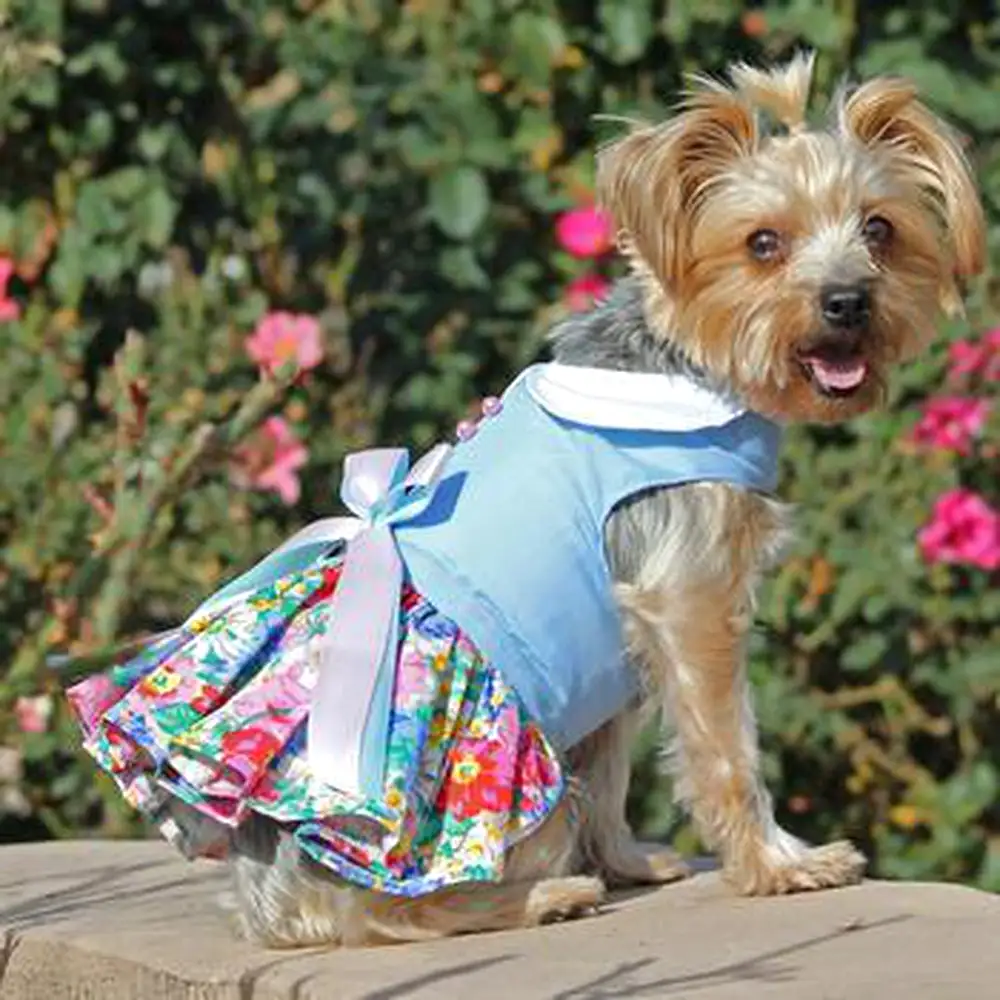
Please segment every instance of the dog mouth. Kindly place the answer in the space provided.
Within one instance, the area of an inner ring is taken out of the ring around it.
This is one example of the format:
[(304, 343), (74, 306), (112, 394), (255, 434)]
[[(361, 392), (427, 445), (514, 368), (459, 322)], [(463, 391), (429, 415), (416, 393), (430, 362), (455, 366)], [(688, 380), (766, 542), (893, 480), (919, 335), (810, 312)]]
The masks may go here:
[(796, 359), (808, 379), (821, 394), (833, 397), (848, 397), (859, 391), (868, 379), (870, 365), (859, 346), (832, 341), (822, 342), (799, 351)]

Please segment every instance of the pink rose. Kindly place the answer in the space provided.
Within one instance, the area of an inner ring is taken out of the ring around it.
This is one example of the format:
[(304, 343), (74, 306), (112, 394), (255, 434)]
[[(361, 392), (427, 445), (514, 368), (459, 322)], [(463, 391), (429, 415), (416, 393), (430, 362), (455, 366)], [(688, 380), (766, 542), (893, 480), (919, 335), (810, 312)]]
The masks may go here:
[(571, 281), (565, 291), (565, 298), (569, 309), (575, 312), (585, 311), (605, 296), (609, 288), (609, 284), (607, 280), (597, 274), (586, 274)]
[(0, 322), (14, 321), (20, 318), (21, 310), (19, 303), (15, 300), (8, 297), (7, 285), (15, 271), (15, 265), (9, 257), (0, 256)]
[(937, 449), (951, 451), (964, 455), (969, 453), (972, 439), (982, 431), (989, 414), (990, 405), (988, 401), (966, 397), (941, 397), (925, 403), (923, 414), (913, 430), (912, 438), (916, 443)]
[(591, 258), (600, 256), (612, 248), (612, 235), (611, 222), (607, 214), (594, 207), (582, 207), (565, 212), (556, 220), (556, 233), (557, 239), (562, 248), (574, 256), (581, 258)]
[(296, 502), (300, 495), (300, 483), (297, 472), (308, 461), (308, 451), (295, 435), (287, 421), (276, 415), (265, 420), (260, 429), (250, 440), (236, 449), (230, 472), (231, 482), (240, 487), (276, 492), (286, 504), (290, 505)]
[(943, 493), (935, 503), (930, 521), (918, 532), (918, 543), (923, 556), (927, 561), (969, 565), (988, 570), (1000, 569), (1000, 512), (991, 507), (979, 494), (961, 488), (956, 488)]
[(986, 333), (978, 340), (964, 340), (953, 343), (948, 350), (951, 363), (949, 375), (952, 380), (970, 376), (981, 375), (985, 381), (1000, 381), (1000, 327)]
[(320, 325), (316, 318), (309, 315), (277, 311), (266, 314), (259, 322), (254, 332), (245, 342), (247, 353), (263, 370), (273, 374), (290, 363), (294, 363), (299, 371), (304, 371), (317, 367), (323, 356)]
[(45, 694), (31, 697), (20, 696), (16, 701), (14, 711), (17, 724), (21, 731), (25, 733), (42, 733), (47, 731), (53, 708), (52, 696)]

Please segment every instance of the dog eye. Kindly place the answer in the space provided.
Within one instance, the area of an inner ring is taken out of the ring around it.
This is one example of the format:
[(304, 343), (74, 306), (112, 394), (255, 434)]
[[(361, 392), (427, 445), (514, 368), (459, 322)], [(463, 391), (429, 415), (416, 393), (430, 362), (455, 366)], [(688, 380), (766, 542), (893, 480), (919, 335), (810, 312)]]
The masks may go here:
[(781, 254), (783, 247), (782, 237), (775, 230), (767, 229), (762, 229), (751, 234), (747, 241), (747, 245), (752, 255), (760, 261), (773, 261)]
[(863, 236), (867, 243), (874, 247), (879, 248), (885, 247), (892, 239), (894, 232), (894, 227), (888, 220), (883, 217), (875, 215), (867, 219), (863, 227)]

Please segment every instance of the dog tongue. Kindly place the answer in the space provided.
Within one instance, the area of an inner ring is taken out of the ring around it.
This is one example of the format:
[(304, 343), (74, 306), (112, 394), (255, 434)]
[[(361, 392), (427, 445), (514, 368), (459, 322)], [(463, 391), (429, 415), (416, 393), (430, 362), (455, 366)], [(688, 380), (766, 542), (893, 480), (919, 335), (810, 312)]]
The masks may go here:
[(825, 389), (844, 390), (850, 390), (859, 386), (866, 377), (868, 368), (867, 364), (863, 359), (859, 358), (845, 360), (834, 360), (812, 357), (807, 360), (815, 378)]

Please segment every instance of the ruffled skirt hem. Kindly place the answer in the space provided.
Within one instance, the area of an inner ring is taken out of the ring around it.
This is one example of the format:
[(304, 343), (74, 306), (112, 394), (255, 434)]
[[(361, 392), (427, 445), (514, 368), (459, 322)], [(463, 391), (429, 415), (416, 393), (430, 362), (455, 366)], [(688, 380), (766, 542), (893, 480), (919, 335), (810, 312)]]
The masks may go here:
[(117, 784), (127, 801), (160, 826), (162, 833), (190, 856), (225, 857), (234, 831), (255, 815), (269, 818), (289, 832), (307, 855), (346, 882), (392, 894), (412, 897), (460, 882), (500, 880), (507, 850), (546, 819), (563, 795), (564, 781), (558, 757), (514, 692), (459, 627), (407, 586), (401, 600), (399, 644), (388, 738), (386, 774), (381, 797), (363, 798), (334, 789), (312, 776), (305, 751), (309, 699), (316, 675), (310, 645), (326, 631), (326, 609), (341, 574), (337, 564), (329, 563), (286, 577), (211, 617), (158, 639), (129, 660), (70, 688), (68, 697), (84, 734), (84, 747)]

